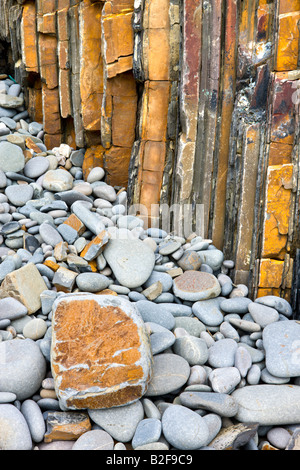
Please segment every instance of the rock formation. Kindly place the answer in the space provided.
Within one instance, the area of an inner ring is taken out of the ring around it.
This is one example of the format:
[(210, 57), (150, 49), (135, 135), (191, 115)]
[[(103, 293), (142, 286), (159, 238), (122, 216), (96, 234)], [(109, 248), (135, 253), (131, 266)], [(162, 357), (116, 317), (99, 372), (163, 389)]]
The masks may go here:
[(203, 205), (202, 225), (204, 237), (212, 239), (216, 247), (223, 250), (228, 258), (235, 260), (235, 283), (248, 283), (252, 296), (272, 294), (284, 296), (296, 303), (296, 292), (299, 287), (299, 82), (299, 34), (300, 0), (246, 0), (242, 2), (235, 0), (105, 0), (2, 0), (0, 7), (0, 30), (1, 70), (7, 73), (7, 66), (16, 80), (26, 87), (26, 103), (32, 120), (44, 123), (45, 143), (50, 149), (64, 142), (85, 152), (83, 169), (88, 173), (93, 166), (104, 166), (108, 184), (128, 187), (131, 203), (144, 205), (148, 210), (155, 204), (193, 204), (192, 216), (196, 225), (197, 205)]

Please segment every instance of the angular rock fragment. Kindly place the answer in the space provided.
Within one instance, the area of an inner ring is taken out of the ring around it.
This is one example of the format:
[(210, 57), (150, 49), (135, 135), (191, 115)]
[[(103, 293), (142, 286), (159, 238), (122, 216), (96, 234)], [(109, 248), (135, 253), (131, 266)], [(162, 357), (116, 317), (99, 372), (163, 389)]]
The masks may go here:
[(54, 440), (76, 440), (84, 433), (91, 430), (91, 422), (88, 415), (83, 412), (78, 413), (73, 411), (66, 412), (50, 411), (47, 417), (47, 430), (44, 436), (44, 442), (51, 442)]
[(13, 297), (24, 305), (28, 310), (28, 314), (34, 313), (41, 308), (41, 302), (40, 295), (47, 287), (43, 279), (36, 266), (33, 263), (29, 263), (24, 266), (6, 275), (6, 276), (1, 285), (0, 292), (0, 298)]
[(125, 299), (108, 295), (98, 295), (79, 293), (61, 296), (55, 301), (53, 306), (51, 364), (55, 385), (56, 392), (62, 409), (96, 409), (113, 407), (128, 404), (136, 401), (146, 392), (152, 371), (152, 357), (149, 339), (145, 329), (144, 324), (134, 305)]

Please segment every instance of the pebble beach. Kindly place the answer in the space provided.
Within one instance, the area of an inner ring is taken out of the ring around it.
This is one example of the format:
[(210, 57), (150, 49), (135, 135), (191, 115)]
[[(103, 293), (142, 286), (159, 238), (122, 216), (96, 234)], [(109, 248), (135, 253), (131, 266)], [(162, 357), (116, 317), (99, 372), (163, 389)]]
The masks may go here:
[(113, 187), (105, 182), (105, 170), (98, 166), (85, 173), (83, 169), (84, 153), (65, 144), (48, 150), (43, 143), (43, 125), (29, 120), (21, 87), (10, 78), (2, 76), (0, 89), (0, 450), (81, 450), (134, 451), (255, 450), (300, 450), (300, 329), (299, 312), (293, 312), (288, 300), (271, 295), (249, 299), (247, 285), (234, 285), (231, 276), (234, 265), (211, 241), (193, 232), (186, 238), (155, 228), (146, 228), (143, 219), (129, 213), (126, 188)]

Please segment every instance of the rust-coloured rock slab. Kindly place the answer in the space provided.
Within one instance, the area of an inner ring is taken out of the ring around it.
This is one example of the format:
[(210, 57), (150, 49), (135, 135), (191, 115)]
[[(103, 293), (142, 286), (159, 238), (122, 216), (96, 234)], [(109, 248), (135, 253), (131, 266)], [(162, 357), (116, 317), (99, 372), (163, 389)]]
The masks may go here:
[(97, 295), (82, 293), (61, 295), (53, 305), (51, 362), (52, 372), (55, 382), (55, 390), (62, 409), (96, 409), (114, 407), (131, 403), (139, 399), (146, 392), (152, 371), (152, 356), (149, 339), (142, 319), (134, 305), (125, 299), (109, 295)]

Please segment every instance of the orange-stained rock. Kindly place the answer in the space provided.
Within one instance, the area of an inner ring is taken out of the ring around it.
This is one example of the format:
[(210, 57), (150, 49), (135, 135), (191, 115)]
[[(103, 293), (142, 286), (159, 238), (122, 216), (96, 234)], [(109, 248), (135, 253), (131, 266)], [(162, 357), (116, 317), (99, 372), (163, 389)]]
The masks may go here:
[(46, 34), (50, 34), (55, 35), (56, 33), (56, 12), (55, 12), (40, 16), (39, 16), (37, 20), (37, 26), (38, 32)]
[(128, 181), (128, 171), (131, 154), (131, 148), (118, 147), (113, 146), (105, 152), (104, 168), (106, 172), (106, 182), (111, 185), (122, 186), (127, 187)]
[(170, 83), (167, 81), (146, 81), (143, 97), (141, 128), (141, 136), (142, 140), (165, 141), (166, 139), (168, 114), (168, 110), (170, 87)]
[(293, 146), (290, 144), (286, 144), (279, 142), (272, 142), (270, 143), (269, 152), (269, 166), (280, 165), (287, 164), (292, 162), (292, 154)]
[(92, 427), (90, 419), (87, 413), (82, 412), (80, 413), (72, 411), (67, 412), (51, 411), (47, 413), (47, 430), (44, 436), (44, 442), (51, 442), (55, 440), (76, 440), (84, 433), (91, 430)]
[(56, 264), (53, 260), (49, 259), (46, 259), (43, 264), (48, 267), (54, 271), (56, 271), (61, 267), (57, 262)]
[(114, 291), (113, 291), (110, 289), (104, 289), (104, 290), (97, 293), (97, 295), (109, 295), (118, 296), (118, 294)]
[[(44, 119), (44, 130), (46, 134), (57, 135), (61, 134), (61, 121), (60, 112), (59, 97), (58, 88), (50, 89), (43, 83), (42, 88), (43, 109)], [(47, 148), (53, 148), (52, 146)]]
[(39, 66), (40, 74), (42, 79), (50, 90), (58, 86), (57, 56), (57, 37), (44, 34), (39, 34), (39, 39), (38, 43), (39, 49)]
[(100, 126), (101, 108), (103, 93), (103, 62), (101, 52), (101, 15), (103, 4), (102, 2), (93, 3), (88, 1), (80, 2), (80, 43), (81, 47), (80, 68), (80, 87), (81, 105), (82, 121), (85, 129), (91, 131), (100, 131)]
[(152, 357), (149, 339), (143, 322), (134, 305), (125, 299), (111, 295), (100, 295), (79, 293), (60, 296), (53, 305), (52, 330), (51, 365), (53, 375), (55, 383), (55, 390), (60, 403), (61, 409), (93, 409), (106, 408), (128, 404), (138, 400), (145, 392), (151, 377), (152, 369)]
[(133, 39), (132, 16), (132, 11), (126, 13), (115, 15), (104, 15), (102, 19), (103, 35), (103, 40), (105, 44), (104, 53), (104, 59), (107, 65), (118, 61), (119, 57), (125, 57), (133, 54)]
[(258, 287), (263, 288), (274, 288), (279, 289), (282, 283), (282, 278), (284, 270), (284, 262), (279, 260), (271, 259), (262, 259), (260, 263), (260, 269), (259, 274)]
[(108, 243), (109, 239), (108, 231), (104, 230), (103, 231), (91, 240), (85, 247), (81, 253), (80, 256), (87, 260), (89, 262), (95, 259), (102, 251), (104, 246)]
[(27, 71), (32, 72), (38, 72), (38, 63), (37, 42), (35, 20), (36, 22), (36, 11), (35, 2), (27, 2), (23, 7), (23, 13), (21, 26), (22, 48), (22, 54), (24, 63)]
[(100, 145), (96, 146), (93, 146), (87, 149), (84, 156), (84, 159), (82, 167), (85, 182), (87, 178), (91, 169), (98, 166), (103, 167), (103, 160), (105, 149)]
[(285, 254), (291, 212), (293, 168), (292, 164), (272, 166), (268, 167), (268, 173), (266, 185), (267, 194), (266, 195), (266, 206), (264, 220), (262, 255), (263, 258), (272, 258), (283, 259)]
[(41, 151), (41, 150), (36, 144), (36, 143), (29, 137), (25, 139), (26, 146), (27, 148), (32, 150), (37, 153), (40, 153)]
[(72, 213), (63, 223), (73, 228), (77, 232), (78, 236), (80, 236), (85, 232), (86, 228), (84, 224), (82, 222), (76, 215)]
[(278, 21), (279, 19), (278, 34), (277, 47), (275, 59), (275, 70), (280, 71), (285, 71), (297, 69), (298, 60), (298, 56), (299, 28), (298, 24), (300, 17), (300, 11), (294, 11), (296, 12), (286, 13), (279, 15)]

